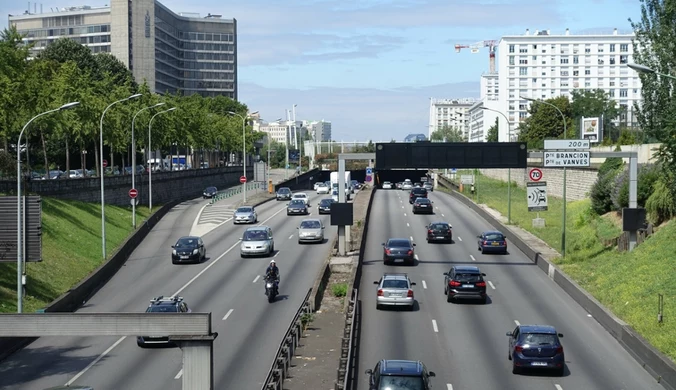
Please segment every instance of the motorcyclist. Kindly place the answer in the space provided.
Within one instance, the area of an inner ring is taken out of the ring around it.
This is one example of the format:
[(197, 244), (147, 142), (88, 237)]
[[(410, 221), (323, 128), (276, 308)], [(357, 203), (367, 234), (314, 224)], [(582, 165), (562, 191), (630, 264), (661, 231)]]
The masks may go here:
[[(265, 276), (265, 280), (268, 281), (275, 281), (279, 284), (280, 277), (279, 273), (279, 269), (276, 265), (275, 259), (271, 260), (269, 265), (266, 270)], [(266, 291), (267, 293), (267, 288)]]

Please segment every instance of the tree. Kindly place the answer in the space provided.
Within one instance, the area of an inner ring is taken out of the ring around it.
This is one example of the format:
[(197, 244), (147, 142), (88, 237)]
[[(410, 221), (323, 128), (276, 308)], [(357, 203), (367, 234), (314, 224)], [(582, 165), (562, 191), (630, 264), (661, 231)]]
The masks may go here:
[[(542, 149), (545, 139), (555, 139), (565, 137), (564, 132), (564, 128), (561, 115), (558, 110), (562, 112), (565, 118), (568, 132), (568, 137), (575, 130), (571, 118), (571, 105), (567, 96), (560, 96), (544, 101), (550, 104), (543, 104), (539, 102), (533, 102), (528, 109), (529, 116), (524, 121), (519, 124), (519, 141), (527, 142), (529, 149)], [(556, 108), (549, 105), (554, 105)]]
[(15, 140), (19, 133), (22, 123), (29, 119), (24, 119), (27, 108), (26, 101), (26, 90), (24, 86), (28, 64), (29, 50), (33, 45), (23, 45), (22, 40), (22, 35), (17, 31), (16, 26), (12, 26), (0, 32), (0, 79), (0, 135), (5, 152), (9, 150), (9, 144), (8, 139)]
[(51, 43), (43, 50), (39, 53), (38, 58), (43, 59), (48, 59), (60, 63), (64, 63), (70, 60), (75, 62), (80, 70), (85, 72), (89, 72), (90, 75), (100, 79), (101, 75), (99, 65), (97, 61), (89, 48), (69, 38), (60, 38)]
[(436, 141), (455, 142), (465, 142), (462, 131), (459, 127), (451, 126), (443, 126), (432, 133), (430, 137), (430, 141)]
[[(614, 140), (619, 139), (619, 131), (611, 122), (619, 117), (620, 111), (615, 100), (611, 99), (609, 94), (602, 89), (584, 90), (574, 89), (571, 93), (572, 97), (571, 106), (571, 115), (577, 122), (583, 117), (599, 117), (603, 116), (604, 139), (611, 139), (614, 135)], [(578, 136), (574, 138), (579, 138), (579, 134)]]
[(493, 125), (489, 128), (488, 133), (486, 137), (486, 142), (498, 142), (499, 126), (499, 122), (497, 117), (496, 117), (494, 125)]
[[(648, 137), (652, 137), (661, 143), (658, 153), (658, 159), (664, 171), (665, 184), (672, 196), (671, 201), (676, 203), (676, 175), (671, 174), (676, 171), (676, 102), (673, 92), (676, 87), (676, 80), (659, 76), (655, 73), (639, 73), (642, 86), (642, 100), (640, 105), (636, 103), (634, 108), (639, 124)], [(635, 63), (649, 67), (658, 73), (671, 74), (676, 67), (676, 62), (673, 46), (676, 41), (676, 16), (673, 1), (663, 0), (641, 0), (641, 16), (640, 21), (636, 22), (629, 20), (636, 35), (633, 46), (633, 58)]]
[(102, 75), (106, 75), (111, 82), (116, 85), (130, 85), (133, 91), (136, 92), (138, 88), (138, 85), (135, 80), (132, 72), (118, 59), (112, 54), (103, 52), (95, 55), (94, 59), (97, 65), (96, 66)]

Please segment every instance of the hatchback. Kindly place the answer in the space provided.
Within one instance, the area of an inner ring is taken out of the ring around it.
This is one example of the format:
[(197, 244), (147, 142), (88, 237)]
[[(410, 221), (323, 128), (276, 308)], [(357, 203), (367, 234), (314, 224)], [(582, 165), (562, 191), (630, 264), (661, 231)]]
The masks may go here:
[(412, 311), (414, 308), (414, 304), (415, 300), (412, 288), (417, 283), (411, 282), (406, 273), (385, 273), (379, 281), (374, 281), (374, 284), (378, 285), (376, 300), (376, 309), (379, 310), (384, 306), (403, 306)]
[(401, 360), (380, 360), (376, 365), (374, 369), (368, 369), (364, 372), (369, 376), (369, 390), (432, 390), (431, 379), (429, 378), (437, 376), (433, 371), (429, 371), (421, 361)]
[(298, 228), (298, 244), (309, 242), (322, 243), (324, 239), (324, 227), (320, 219), (303, 219)]
[(484, 305), (487, 300), (486, 287), (486, 283), (483, 278), (485, 274), (480, 272), (479, 268), (475, 266), (453, 266), (448, 272), (444, 273), (445, 278), (444, 285), (444, 292), (447, 297), (447, 302), (451, 302), (458, 299), (471, 299), (480, 300)]
[(233, 216), (233, 224), (246, 223), (258, 223), (257, 214), (254, 207), (250, 206), (240, 206), (235, 212)]
[(178, 239), (175, 245), (171, 245), (172, 251), (172, 264), (178, 264), (184, 262), (200, 263), (206, 256), (206, 251), (204, 243), (200, 237), (192, 236), (186, 236)]
[(487, 231), (477, 236), (478, 238), (478, 250), (484, 253), (502, 253), (507, 254), (507, 243), (506, 238), (502, 232), (498, 231)]
[(513, 331), (505, 333), (509, 338), (509, 344), (508, 359), (513, 361), (513, 366), (512, 373), (517, 374), (524, 369), (543, 369), (554, 370), (558, 376), (564, 375), (565, 360), (563, 347), (559, 339), (563, 337), (563, 334), (557, 332), (553, 326), (547, 325), (517, 325)]
[(386, 266), (399, 260), (403, 260), (406, 264), (414, 265), (415, 259), (414, 248), (416, 244), (405, 238), (392, 238), (382, 245), (384, 249), (383, 256), (383, 261)]
[(289, 187), (283, 187), (276, 191), (276, 199), (277, 201), (284, 200), (290, 200), (292, 196), (292, 193)]
[(428, 194), (427, 192), (428, 191), (423, 188), (416, 187), (416, 188), (411, 189), (409, 196), (409, 204), (413, 204), (416, 199), (419, 198), (427, 198)]
[(264, 255), (271, 256), (274, 252), (274, 241), (271, 227), (265, 226), (257, 226), (255, 227), (249, 227), (244, 231), (240, 248), (240, 254), (242, 258), (255, 255)]
[(432, 214), (434, 213), (433, 202), (427, 198), (423, 198), (419, 197), (414, 200), (412, 207), (412, 213), (415, 214), (423, 213)]
[(326, 198), (321, 200), (318, 204), (318, 213), (321, 214), (330, 214), (332, 204), (337, 202), (334, 199), (330, 198)]
[(426, 238), (427, 242), (434, 242), (438, 241), (451, 242), (453, 241), (452, 229), (451, 225), (445, 222), (434, 222), (426, 226), (427, 232)]

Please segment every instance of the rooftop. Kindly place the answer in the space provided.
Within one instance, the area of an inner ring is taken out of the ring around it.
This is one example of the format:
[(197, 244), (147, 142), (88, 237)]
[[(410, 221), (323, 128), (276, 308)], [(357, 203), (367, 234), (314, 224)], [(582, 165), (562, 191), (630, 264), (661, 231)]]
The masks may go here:
[(526, 29), (525, 33), (521, 34), (512, 34), (503, 36), (503, 39), (507, 37), (513, 37), (536, 36), (540, 37), (547, 36), (554, 36), (558, 37), (565, 36), (575, 36), (579, 37), (590, 36), (603, 36), (634, 35), (633, 31), (629, 29), (618, 30), (617, 28), (597, 28), (585, 29), (571, 32), (567, 27), (565, 31), (559, 32), (548, 30), (550, 29), (534, 30)]

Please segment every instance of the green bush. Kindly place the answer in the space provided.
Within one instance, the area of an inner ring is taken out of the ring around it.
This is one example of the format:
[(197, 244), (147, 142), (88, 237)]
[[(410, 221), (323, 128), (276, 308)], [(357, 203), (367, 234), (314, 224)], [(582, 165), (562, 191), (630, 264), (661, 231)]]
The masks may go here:
[(332, 287), (332, 292), (335, 297), (345, 297), (347, 293), (347, 283), (337, 283), (339, 284), (334, 284)]
[[(651, 164), (647, 164), (638, 166), (637, 189), (637, 203), (638, 207), (643, 207), (653, 192), (655, 184), (662, 175), (661, 171), (658, 166)], [(629, 174), (627, 169), (616, 178), (612, 194), (612, 198), (614, 209), (619, 211), (623, 208), (628, 207), (629, 203)]]
[(598, 177), (604, 176), (607, 173), (612, 171), (617, 172), (623, 165), (623, 159), (618, 157), (611, 158), (607, 158), (601, 165), (598, 170)]
[(652, 193), (646, 201), (646, 209), (649, 221), (655, 224), (660, 224), (664, 221), (676, 216), (676, 204), (668, 187), (665, 183), (663, 179), (658, 179), (655, 184)]
[(612, 210), (613, 206), (613, 202), (611, 196), (614, 182), (618, 172), (614, 170), (604, 172), (606, 173), (602, 175), (599, 169), (599, 175), (590, 192), (591, 206), (592, 211), (598, 215), (602, 215)]

